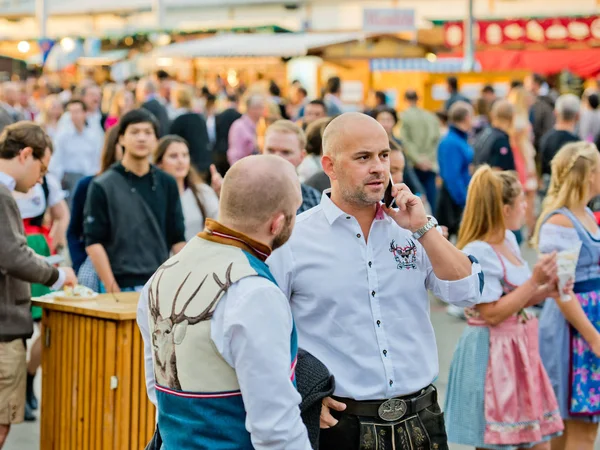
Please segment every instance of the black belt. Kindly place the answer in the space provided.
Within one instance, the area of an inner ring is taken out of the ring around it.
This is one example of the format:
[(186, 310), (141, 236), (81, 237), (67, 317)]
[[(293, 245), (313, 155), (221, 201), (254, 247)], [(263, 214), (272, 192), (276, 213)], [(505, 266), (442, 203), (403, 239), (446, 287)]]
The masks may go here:
[(437, 401), (437, 390), (432, 384), (418, 393), (408, 396), (393, 398), (388, 400), (368, 401), (357, 401), (345, 398), (333, 397), (337, 400), (347, 405), (344, 413), (357, 416), (376, 417), (389, 422), (398, 420), (405, 416), (413, 415), (436, 403)]

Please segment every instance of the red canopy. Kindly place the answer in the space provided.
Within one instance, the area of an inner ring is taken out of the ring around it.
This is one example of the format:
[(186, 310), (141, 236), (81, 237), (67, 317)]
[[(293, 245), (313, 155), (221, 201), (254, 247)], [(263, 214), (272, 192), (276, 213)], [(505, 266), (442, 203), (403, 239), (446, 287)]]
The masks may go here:
[(546, 75), (558, 73), (566, 69), (583, 78), (592, 77), (600, 73), (600, 49), (580, 49), (576, 50), (560, 49), (539, 50), (488, 50), (476, 52), (476, 58), (480, 63), (483, 71), (497, 71), (526, 70)]

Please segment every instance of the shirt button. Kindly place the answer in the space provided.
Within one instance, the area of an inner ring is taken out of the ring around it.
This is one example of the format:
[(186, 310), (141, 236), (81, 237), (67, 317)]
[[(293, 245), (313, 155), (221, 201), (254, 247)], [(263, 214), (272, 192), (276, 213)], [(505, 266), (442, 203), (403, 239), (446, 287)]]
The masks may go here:
[(351, 216), (346, 216), (346, 219), (351, 219)]
[(369, 268), (370, 267), (372, 266), (372, 262), (370, 260), (368, 263)]
[(393, 384), (393, 380), (390, 379), (389, 381), (389, 385), (392, 386)]
[(380, 326), (381, 322), (382, 321), (378, 320), (376, 322), (377, 326)]
[(373, 297), (375, 296), (376, 292), (375, 291), (371, 291), (373, 292), (371, 293)]
[(356, 235), (357, 238), (361, 238), (361, 234), (360, 233)]
[(383, 352), (384, 356), (387, 356), (387, 350), (384, 349)]

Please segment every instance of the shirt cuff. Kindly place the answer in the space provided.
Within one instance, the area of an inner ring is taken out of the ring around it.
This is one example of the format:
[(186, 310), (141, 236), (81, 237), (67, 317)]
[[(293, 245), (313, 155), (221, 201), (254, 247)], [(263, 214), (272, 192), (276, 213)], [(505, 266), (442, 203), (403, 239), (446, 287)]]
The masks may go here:
[(59, 274), (59, 276), (56, 282), (50, 287), (52, 291), (60, 290), (63, 286), (65, 282), (66, 278), (66, 274), (64, 270), (59, 268), (58, 270)]
[(435, 296), (439, 298), (443, 301), (461, 307), (470, 307), (480, 302), (481, 295), (483, 290), (484, 282), (484, 275), (480, 266), (476, 258), (467, 254), (471, 262), (472, 266), (471, 274), (463, 279), (450, 281), (438, 279), (433, 271), (431, 273), (433, 280), (432, 290)]

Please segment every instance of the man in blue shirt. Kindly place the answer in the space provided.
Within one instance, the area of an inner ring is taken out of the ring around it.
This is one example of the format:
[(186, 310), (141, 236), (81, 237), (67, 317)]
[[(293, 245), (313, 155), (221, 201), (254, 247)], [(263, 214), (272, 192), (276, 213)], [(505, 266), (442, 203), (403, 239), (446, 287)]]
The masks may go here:
[(468, 142), (468, 134), (472, 128), (473, 109), (468, 103), (460, 101), (452, 105), (448, 113), (450, 126), (447, 134), (441, 141), (438, 148), (438, 162), (440, 170), (440, 175), (443, 181), (438, 202), (436, 216), (440, 224), (448, 227), (449, 236), (457, 235), (463, 210), (465, 205), (468, 185), (471, 177), (469, 167), (473, 160), (474, 152)]

